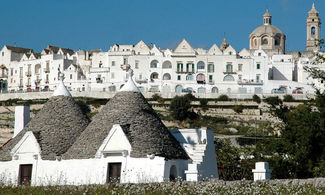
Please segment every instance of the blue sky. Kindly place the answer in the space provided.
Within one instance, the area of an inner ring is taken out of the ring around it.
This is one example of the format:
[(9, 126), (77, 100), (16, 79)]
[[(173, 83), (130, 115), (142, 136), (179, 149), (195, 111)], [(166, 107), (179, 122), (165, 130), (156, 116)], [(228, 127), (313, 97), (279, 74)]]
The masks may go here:
[[(306, 37), (305, 22), (308, 12), (311, 8), (313, 0), (189, 0), (66, 0), (1, 0), (0, 15), (1, 28), (0, 33), (0, 42), (1, 48), (4, 44), (30, 48), (38, 51), (50, 44), (73, 49), (95, 49), (100, 48), (107, 51), (113, 43), (124, 44), (136, 44), (139, 40), (143, 40), (148, 44), (153, 43), (162, 48), (175, 48), (178, 42), (184, 38), (188, 40), (193, 47), (209, 48), (214, 43), (220, 45), (225, 33), (227, 40), (238, 52), (243, 48), (248, 48), (248, 36), (255, 28), (262, 24), (262, 16), (268, 7), (273, 17), (273, 24), (281, 29), (287, 35), (287, 50), (304, 50)], [(325, 23), (325, 0), (316, 0), (316, 8), (320, 13), (321, 20)], [(325, 37), (324, 26), (321, 31), (321, 36)]]

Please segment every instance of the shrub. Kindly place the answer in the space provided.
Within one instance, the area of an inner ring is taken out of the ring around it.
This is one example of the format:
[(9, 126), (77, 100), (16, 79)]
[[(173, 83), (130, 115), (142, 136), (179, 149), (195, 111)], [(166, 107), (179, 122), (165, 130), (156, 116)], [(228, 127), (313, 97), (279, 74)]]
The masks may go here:
[(182, 121), (189, 117), (190, 113), (189, 108), (190, 110), (191, 105), (191, 101), (187, 98), (184, 96), (176, 96), (171, 100), (170, 105), (170, 110), (171, 114), (174, 119)]
[(268, 97), (263, 100), (265, 102), (270, 105), (274, 107), (278, 105), (282, 104), (281, 98), (280, 100), (278, 96), (273, 96), (275, 97)]
[(252, 98), (253, 98), (253, 101), (259, 104), (261, 103), (261, 99), (258, 95), (254, 94)]
[(156, 101), (161, 104), (164, 104), (165, 100), (165, 99), (161, 97), (156, 100)]
[(157, 100), (163, 98), (158, 94), (153, 94), (152, 97), (153, 102), (154, 101), (159, 101)]
[(196, 99), (196, 97), (191, 93), (186, 93), (188, 94), (185, 95), (183, 96), (191, 101), (197, 100)]
[(218, 99), (216, 100), (219, 101), (229, 101), (230, 100), (228, 96), (226, 95), (220, 95)]
[(242, 105), (235, 105), (234, 104), (233, 109), (236, 113), (242, 113), (244, 108)]
[(206, 111), (208, 108), (208, 100), (206, 99), (200, 99), (200, 107), (204, 110), (202, 111)]
[(97, 109), (101, 107), (101, 104), (97, 103), (95, 103), (91, 105), (93, 106), (93, 107)]
[(284, 102), (294, 102), (295, 100), (293, 96), (291, 95), (285, 95), (283, 99)]

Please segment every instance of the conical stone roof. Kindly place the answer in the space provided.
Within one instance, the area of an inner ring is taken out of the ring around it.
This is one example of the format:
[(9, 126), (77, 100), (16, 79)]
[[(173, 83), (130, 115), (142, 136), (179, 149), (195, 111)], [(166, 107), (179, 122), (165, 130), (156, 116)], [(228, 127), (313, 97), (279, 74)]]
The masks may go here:
[(67, 151), (81, 133), (87, 126), (90, 122), (88, 117), (84, 114), (82, 112), (80, 108), (77, 104), (72, 97), (68, 96), (58, 95), (60, 96), (53, 96), (45, 103), (43, 107), (36, 115), (24, 128), (20, 133), (5, 145), (3, 147), (0, 151), (0, 161), (8, 161), (12, 160), (10, 152), (21, 139), (27, 131), (32, 131), (40, 146), (41, 150), (41, 158), (44, 160), (55, 160), (57, 156), (60, 156)]
[(173, 137), (169, 131), (140, 92), (136, 91), (129, 91), (127, 90), (118, 92), (102, 109), (100, 113), (97, 114), (89, 125), (73, 145), (63, 157), (66, 159), (81, 159), (94, 158), (97, 151), (98, 150), (114, 124), (118, 124), (122, 126), (122, 128), (128, 139), (132, 147), (132, 150), (130, 154), (131, 157), (140, 158), (147, 157), (148, 154), (154, 154), (157, 156), (164, 157), (167, 159), (188, 159), (189, 157), (180, 145), (177, 140)]

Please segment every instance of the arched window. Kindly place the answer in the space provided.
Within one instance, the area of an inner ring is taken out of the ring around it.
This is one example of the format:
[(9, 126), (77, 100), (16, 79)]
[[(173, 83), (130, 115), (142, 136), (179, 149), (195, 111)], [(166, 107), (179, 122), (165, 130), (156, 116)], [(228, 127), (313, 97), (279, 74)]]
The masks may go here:
[(214, 64), (208, 64), (208, 72), (212, 73), (213, 71), (214, 73)]
[(211, 93), (218, 93), (218, 88), (217, 87), (213, 87), (211, 91)]
[(227, 88), (227, 93), (231, 93), (231, 88)]
[(150, 64), (150, 68), (157, 68), (158, 66), (158, 61), (157, 60), (153, 60)]
[(178, 176), (177, 171), (177, 169), (175, 165), (172, 165), (170, 169), (169, 180), (170, 181), (175, 181)]
[(262, 41), (262, 45), (268, 45), (268, 39), (267, 38), (263, 38)]
[(181, 85), (177, 85), (175, 88), (175, 92), (177, 93), (181, 93), (183, 88)]
[(223, 80), (224, 81), (229, 81), (227, 82), (231, 81), (235, 81), (234, 77), (231, 75), (226, 75)]
[(207, 90), (203, 87), (199, 87), (197, 91), (199, 93), (205, 93), (206, 91)]
[(197, 82), (197, 83), (201, 84), (205, 83), (205, 75), (203, 74), (198, 74), (196, 78)]
[(163, 76), (163, 80), (171, 80), (171, 75), (169, 73), (165, 73)]
[(170, 61), (165, 61), (162, 66), (163, 69), (171, 69), (172, 67), (172, 65)]
[(311, 34), (313, 37), (316, 33), (316, 31), (315, 27), (312, 27), (311, 30)]
[(204, 70), (205, 68), (205, 63), (203, 61), (199, 61), (197, 65), (197, 69), (200, 70)]
[(194, 76), (192, 74), (188, 74), (186, 77), (186, 80), (194, 80)]
[(257, 39), (254, 39), (254, 46), (257, 46)]
[(150, 77), (152, 79), (158, 79), (158, 75), (159, 77), (158, 73), (154, 72), (153, 72)]

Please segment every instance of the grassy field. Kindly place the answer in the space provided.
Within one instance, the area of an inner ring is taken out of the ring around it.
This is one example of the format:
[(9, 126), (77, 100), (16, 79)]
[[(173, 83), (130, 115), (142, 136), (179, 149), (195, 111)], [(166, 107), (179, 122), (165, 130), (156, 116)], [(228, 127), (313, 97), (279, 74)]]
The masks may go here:
[(171, 194), (232, 194), (244, 195), (257, 194), (261, 195), (266, 194), (305, 194), (303, 195), (325, 194), (325, 187), (315, 187), (311, 185), (274, 185), (266, 183), (240, 182), (226, 183), (221, 181), (197, 182), (183, 182), (179, 181), (177, 182), (142, 184), (115, 184), (99, 185), (77, 186), (55, 186), (33, 187), (15, 187), (11, 186), (11, 187), (0, 186), (0, 194), (24, 195), (26, 194), (31, 195), (39, 195), (48, 194), (52, 195), (71, 194), (93, 195), (112, 194), (144, 194), (149, 195), (160, 194), (164, 195)]

